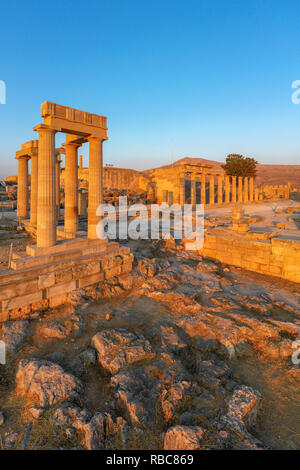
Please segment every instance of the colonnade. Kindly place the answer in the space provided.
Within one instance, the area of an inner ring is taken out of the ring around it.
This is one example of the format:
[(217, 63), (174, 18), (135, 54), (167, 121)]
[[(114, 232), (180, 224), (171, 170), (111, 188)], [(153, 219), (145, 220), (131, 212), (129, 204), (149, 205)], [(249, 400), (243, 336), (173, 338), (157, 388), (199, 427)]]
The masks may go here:
[[(214, 204), (237, 203), (243, 203), (259, 199), (259, 192), (254, 189), (254, 177), (242, 177), (230, 176), (222, 174), (212, 174), (208, 173), (196, 174), (192, 173), (187, 175), (180, 175), (177, 192), (175, 191), (174, 197), (175, 201), (181, 205), (189, 202), (193, 205), (198, 203), (214, 205)], [(163, 202), (169, 202), (170, 196), (170, 191), (163, 189)], [(190, 187), (189, 196), (187, 196), (186, 185), (187, 181)]]

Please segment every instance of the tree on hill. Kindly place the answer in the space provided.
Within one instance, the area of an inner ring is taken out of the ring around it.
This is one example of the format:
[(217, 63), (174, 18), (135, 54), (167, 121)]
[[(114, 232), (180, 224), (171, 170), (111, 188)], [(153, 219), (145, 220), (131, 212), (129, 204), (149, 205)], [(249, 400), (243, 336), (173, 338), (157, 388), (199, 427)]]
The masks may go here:
[(226, 163), (221, 165), (227, 175), (232, 176), (255, 177), (257, 172), (256, 167), (257, 163), (258, 163), (255, 159), (238, 154), (229, 154), (226, 158)]

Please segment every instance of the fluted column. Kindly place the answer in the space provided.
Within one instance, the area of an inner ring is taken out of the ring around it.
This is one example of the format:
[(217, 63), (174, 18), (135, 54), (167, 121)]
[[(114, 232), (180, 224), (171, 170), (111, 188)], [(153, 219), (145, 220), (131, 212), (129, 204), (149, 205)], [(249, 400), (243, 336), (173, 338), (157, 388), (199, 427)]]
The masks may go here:
[(184, 177), (180, 179), (180, 204), (182, 207), (185, 203), (185, 179)]
[(65, 148), (65, 215), (64, 228), (65, 232), (76, 234), (78, 227), (78, 161), (77, 150), (80, 144), (69, 142), (64, 144)]
[(96, 213), (98, 206), (103, 202), (102, 161), (102, 142), (100, 138), (96, 137), (89, 137), (89, 193), (88, 216), (88, 238), (94, 239), (98, 238), (96, 231), (97, 225), (100, 220), (100, 216), (97, 216)]
[(60, 215), (60, 170), (61, 172), (60, 168), (61, 162), (60, 155), (57, 155), (56, 164), (55, 163), (56, 177), (56, 201), (57, 219)]
[(259, 190), (260, 189), (256, 188), (255, 189), (254, 195), (255, 201), (258, 201), (259, 199)]
[(238, 178), (238, 202), (243, 202), (243, 178), (244, 177), (240, 176)]
[(206, 175), (203, 173), (201, 176), (201, 204), (206, 204)]
[(236, 180), (236, 176), (232, 176), (231, 178), (232, 188), (232, 201), (234, 204), (237, 200), (237, 189)]
[(18, 158), (18, 183), (17, 192), (18, 190), (17, 197), (17, 216), (21, 219), (28, 219), (28, 162), (29, 156), (23, 156)]
[(248, 181), (248, 177), (245, 177), (244, 180), (244, 202), (248, 202), (249, 198), (249, 190)]
[(254, 179), (255, 178), (251, 177), (249, 179), (249, 200), (252, 201), (254, 200)]
[(194, 174), (191, 179), (191, 203), (194, 207), (196, 204), (196, 182)]
[(223, 202), (223, 177), (222, 175), (218, 175), (218, 204), (222, 204)]
[(230, 201), (230, 180), (229, 176), (226, 175), (225, 178), (225, 203), (229, 203)]
[(31, 185), (30, 206), (30, 221), (32, 225), (36, 225), (37, 223), (37, 212), (38, 190), (38, 156), (34, 154), (31, 158)]
[(39, 134), (38, 167), (38, 196), (37, 219), (37, 247), (50, 247), (56, 244), (56, 186), (55, 182), (56, 178), (55, 171), (55, 131), (52, 129), (44, 125), (39, 125), (34, 128)]
[(210, 191), (209, 198), (210, 204), (214, 204), (215, 203), (214, 186), (214, 175), (210, 175)]
[(80, 190), (79, 191), (79, 215), (85, 217), (86, 217), (87, 213), (87, 201), (86, 194), (82, 189)]

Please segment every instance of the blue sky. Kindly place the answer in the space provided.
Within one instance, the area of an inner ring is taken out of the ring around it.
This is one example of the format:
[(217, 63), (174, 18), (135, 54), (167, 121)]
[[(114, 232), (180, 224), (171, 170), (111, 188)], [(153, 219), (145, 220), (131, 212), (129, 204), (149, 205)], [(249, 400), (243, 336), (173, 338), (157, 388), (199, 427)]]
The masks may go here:
[[(291, 0), (244, 0), (184, 0), (158, 0), (36, 1), (2, 2), (0, 20), (1, 54), (0, 80), (4, 80), (7, 88), (7, 103), (0, 106), (0, 176), (16, 173), (15, 152), (22, 143), (38, 137), (32, 127), (40, 122), (40, 104), (47, 100), (108, 116), (109, 141), (104, 144), (104, 162), (124, 167), (145, 169), (170, 163), (173, 152), (175, 160), (184, 156), (208, 158), (223, 161), (228, 153), (240, 153), (254, 157), (261, 163), (300, 164), (300, 105), (291, 104), (292, 82), (300, 78), (300, 2)], [(84, 164), (88, 164), (88, 147), (86, 143), (80, 152), (84, 155)], [(62, 133), (57, 135), (57, 147), (64, 139)]]

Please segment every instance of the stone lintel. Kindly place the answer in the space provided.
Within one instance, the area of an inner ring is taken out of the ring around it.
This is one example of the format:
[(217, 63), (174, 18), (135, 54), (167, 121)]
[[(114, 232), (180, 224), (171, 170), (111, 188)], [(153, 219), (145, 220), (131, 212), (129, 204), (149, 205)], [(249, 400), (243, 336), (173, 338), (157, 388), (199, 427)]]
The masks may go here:
[(41, 104), (41, 115), (44, 119), (44, 124), (49, 126), (59, 132), (64, 132), (68, 134), (74, 134), (78, 136), (86, 137), (90, 135), (101, 138), (101, 140), (107, 140), (107, 117), (90, 113), (54, 103), (47, 101)]

